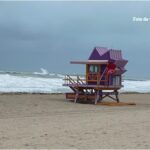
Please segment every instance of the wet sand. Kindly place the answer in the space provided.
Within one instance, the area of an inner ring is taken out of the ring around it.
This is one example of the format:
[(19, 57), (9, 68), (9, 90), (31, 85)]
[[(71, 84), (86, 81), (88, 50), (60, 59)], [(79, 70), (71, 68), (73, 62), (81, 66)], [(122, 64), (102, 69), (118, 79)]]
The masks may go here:
[(92, 149), (97, 148), (150, 148), (150, 94), (120, 94), (120, 100), (124, 102), (135, 102), (137, 105), (123, 106), (106, 106), (86, 104), (75, 104), (66, 100), (64, 95), (58, 94), (59, 95), (41, 94), (0, 94), (0, 148), (86, 148)]

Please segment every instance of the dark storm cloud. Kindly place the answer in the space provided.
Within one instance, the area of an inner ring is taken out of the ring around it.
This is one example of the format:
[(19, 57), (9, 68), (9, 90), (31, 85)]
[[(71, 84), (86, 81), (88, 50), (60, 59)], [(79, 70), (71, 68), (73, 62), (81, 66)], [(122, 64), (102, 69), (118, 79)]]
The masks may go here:
[[(150, 45), (149, 41), (150, 39), (150, 22), (145, 22), (141, 23), (132, 21), (132, 17), (150, 17), (150, 11), (149, 6), (150, 2), (51, 2), (0, 2), (0, 53), (1, 51), (0, 60), (0, 69), (7, 70), (32, 71), (38, 71), (41, 66), (52, 72), (70, 72), (81, 71), (80, 67), (72, 66), (69, 65), (69, 61), (73, 59), (87, 59), (91, 51), (94, 46), (103, 46), (122, 49), (125, 56), (130, 60), (128, 66), (129, 71), (128, 74), (134, 75), (139, 74), (139, 66), (144, 76), (149, 76), (150, 72), (141, 66), (145, 64), (150, 64), (148, 60)], [(137, 60), (142, 59), (142, 62)]]

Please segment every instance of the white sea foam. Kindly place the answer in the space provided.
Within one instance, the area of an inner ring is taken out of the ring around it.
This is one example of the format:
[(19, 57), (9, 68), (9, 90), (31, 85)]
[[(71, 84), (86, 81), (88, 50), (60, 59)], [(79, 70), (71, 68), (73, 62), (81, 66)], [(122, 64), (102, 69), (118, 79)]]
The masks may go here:
[(133, 92), (146, 93), (150, 92), (150, 80), (139, 81), (125, 80), (123, 83), (124, 86), (121, 90), (121, 92)]
[[(62, 85), (64, 82), (63, 77), (64, 79), (64, 75), (58, 74), (51, 74), (47, 72), (46, 71), (43, 71), (42, 77), (41, 74), (37, 74), (36, 76), (31, 74), (30, 75), (24, 74), (19, 75), (7, 74), (3, 74), (5, 73), (0, 74), (0, 92), (19, 92), (38, 93), (64, 93), (70, 91), (72, 91), (67, 87), (62, 86)], [(121, 90), (121, 92), (136, 92), (145, 93), (150, 92), (150, 80), (141, 81), (129, 80), (124, 80), (123, 83), (124, 87)], [(46, 74), (46, 76), (43, 75)], [(48, 77), (47, 74), (47, 73), (48, 73)]]
[(60, 74), (57, 74), (57, 77), (62, 78), (64, 78), (64, 75)]
[(20, 76), (15, 76), (7, 74), (0, 74), (0, 92), (21, 92), (38, 93), (60, 93), (64, 92), (69, 91), (69, 89), (68, 87), (64, 87), (62, 86), (63, 82), (63, 80), (59, 78), (42, 78), (38, 77)]
[(48, 75), (49, 73), (46, 69), (42, 68), (40, 68), (41, 72), (35, 72), (32, 74), (39, 75)]

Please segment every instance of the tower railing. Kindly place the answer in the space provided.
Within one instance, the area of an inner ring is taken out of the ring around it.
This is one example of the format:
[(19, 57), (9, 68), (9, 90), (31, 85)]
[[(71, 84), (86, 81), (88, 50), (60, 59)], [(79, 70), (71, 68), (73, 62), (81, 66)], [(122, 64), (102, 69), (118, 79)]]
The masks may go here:
[(79, 75), (65, 75), (65, 79), (64, 77), (65, 84), (69, 84), (67, 85), (72, 84), (78, 84), (76, 85), (82, 84), (86, 84), (86, 81), (85, 76)]

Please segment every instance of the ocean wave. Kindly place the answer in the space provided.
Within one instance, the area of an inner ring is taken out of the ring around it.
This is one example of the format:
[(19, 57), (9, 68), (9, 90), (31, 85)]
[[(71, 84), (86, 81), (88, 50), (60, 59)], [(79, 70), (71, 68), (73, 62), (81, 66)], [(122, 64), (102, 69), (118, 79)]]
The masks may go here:
[(134, 92), (145, 93), (149, 93), (150, 91), (150, 80), (142, 80), (136, 81), (138, 80), (124, 80), (123, 82), (123, 86), (124, 86), (121, 90), (121, 92)]
[(32, 74), (39, 75), (48, 75), (49, 73), (46, 69), (42, 68), (40, 68), (41, 72), (35, 72)]
[(37, 93), (60, 93), (69, 91), (69, 89), (68, 87), (64, 87), (62, 86), (63, 82), (63, 80), (58, 78), (44, 78), (36, 77), (20, 76), (14, 76), (7, 74), (1, 74), (0, 77), (0, 92), (20, 92)]
[(65, 76), (61, 74), (60, 74), (55, 75), (59, 78), (64, 78)]
[[(38, 93), (64, 93), (70, 91), (72, 91), (67, 87), (62, 86), (62, 85), (64, 82), (64, 75), (62, 74), (50, 73), (45, 69), (41, 68), (41, 74), (40, 71), (37, 75), (35, 72), (33, 76), (33, 73), (20, 73), (14, 74), (6, 72), (0, 73), (0, 92), (19, 92)], [(122, 84), (123, 84), (124, 87), (119, 91), (121, 92), (130, 92), (149, 93), (150, 91), (150, 80), (133, 80), (125, 79)]]

